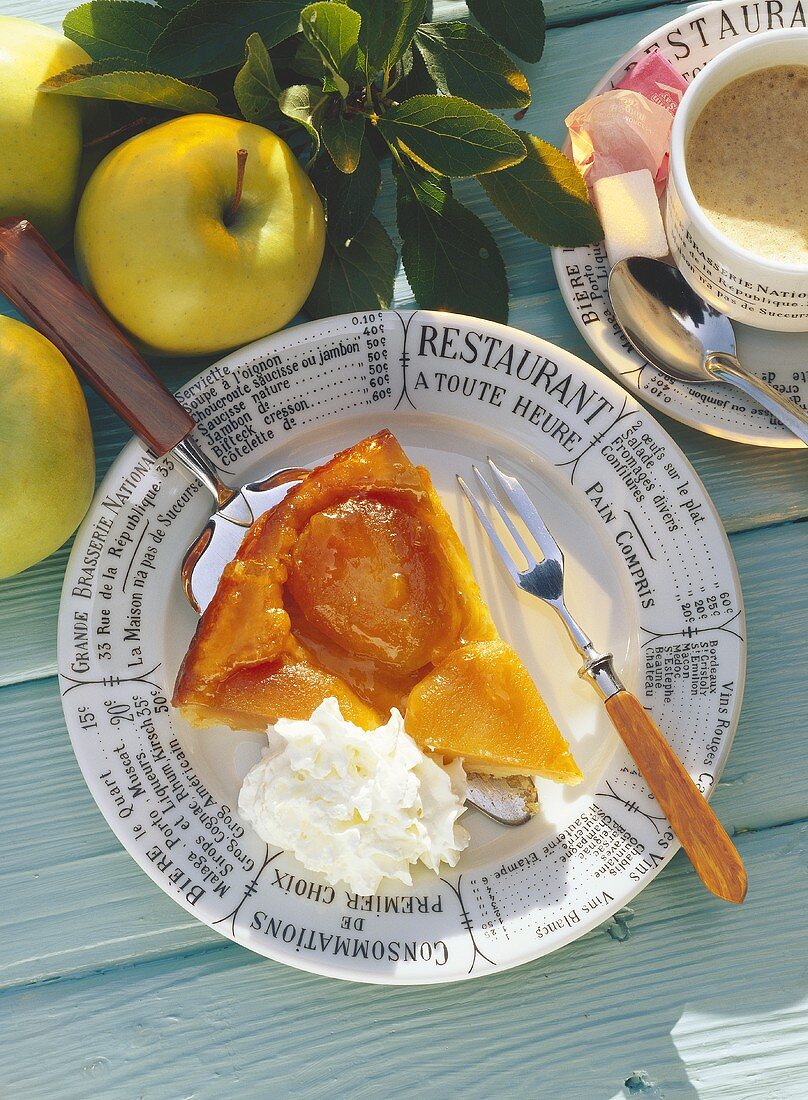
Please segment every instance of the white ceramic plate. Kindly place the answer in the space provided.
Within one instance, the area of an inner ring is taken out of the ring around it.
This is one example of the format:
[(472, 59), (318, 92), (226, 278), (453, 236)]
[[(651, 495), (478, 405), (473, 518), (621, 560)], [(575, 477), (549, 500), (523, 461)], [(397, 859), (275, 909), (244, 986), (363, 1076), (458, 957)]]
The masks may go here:
[[(563, 299), (578, 329), (607, 368), (628, 390), (675, 419), (716, 436), (759, 446), (801, 447), (800, 441), (760, 406), (732, 386), (693, 386), (669, 380), (630, 348), (612, 313), (607, 285), (608, 269), (603, 243), (576, 249), (553, 249), (553, 262)], [(802, 0), (783, 0), (775, 5), (756, 5), (737, 0), (724, 4), (710, 4), (683, 12), (678, 18), (642, 40), (607, 72), (590, 93), (590, 97), (609, 90), (643, 55), (658, 48), (688, 81), (711, 59), (731, 45), (763, 30), (805, 26)], [(735, 324), (738, 353), (744, 365), (808, 408), (808, 333), (777, 333)]]
[(458, 530), (498, 625), (525, 661), (572, 746), (586, 778), (576, 789), (541, 783), (542, 814), (520, 830), (500, 828), (470, 809), (466, 817), (473, 838), (458, 867), (439, 877), (423, 869), (411, 890), (394, 887), (377, 898), (360, 898), (325, 885), (285, 853), (269, 849), (240, 822), (235, 808), (241, 779), (258, 756), (262, 737), (219, 729), (194, 732), (168, 708), (173, 680), (197, 622), (182, 593), (178, 572), (184, 551), (209, 514), (209, 499), (167, 460), (155, 462), (135, 440), (126, 447), (100, 488), (68, 563), (60, 616), (59, 665), (64, 710), (78, 762), (103, 814), (131, 855), (166, 892), (201, 920), (250, 949), (307, 970), (354, 980), (384, 983), (431, 983), (480, 976), (538, 957), (579, 937), (614, 913), (655, 876), (677, 848), (670, 831), (611, 728), (593, 691), (577, 678), (578, 660), (554, 614), (514, 589), (484, 542), (456, 488), (455, 475), (490, 453), (521, 477), (567, 553), (569, 603), (601, 648), (612, 648), (624, 677), (668, 735), (702, 790), (709, 794), (726, 760), (741, 704), (745, 650), (741, 592), (725, 534), (704, 489), (683, 454), (634, 398), (598, 371), (553, 345), (509, 328), (446, 314), (377, 312), (298, 327), (244, 349), (199, 376), (180, 394), (199, 422), (208, 450), (236, 483), (283, 465), (312, 465), (385, 425), (395, 432), (413, 459), (427, 465)]

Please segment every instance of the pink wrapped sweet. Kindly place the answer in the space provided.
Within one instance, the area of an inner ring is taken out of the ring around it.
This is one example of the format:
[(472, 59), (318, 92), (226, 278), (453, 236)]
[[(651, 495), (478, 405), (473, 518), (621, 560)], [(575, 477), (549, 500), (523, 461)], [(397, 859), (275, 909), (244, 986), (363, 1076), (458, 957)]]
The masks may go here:
[(647, 54), (631, 68), (615, 86), (618, 89), (630, 90), (638, 92), (654, 103), (664, 107), (671, 115), (675, 114), (688, 83), (668, 60), (657, 50)]
[(615, 89), (592, 98), (574, 110), (565, 120), (570, 135), (573, 160), (581, 171), (590, 190), (598, 179), (643, 170), (650, 171), (659, 195), (663, 192), (667, 176), (667, 156), (672, 116), (666, 108), (633, 90)]

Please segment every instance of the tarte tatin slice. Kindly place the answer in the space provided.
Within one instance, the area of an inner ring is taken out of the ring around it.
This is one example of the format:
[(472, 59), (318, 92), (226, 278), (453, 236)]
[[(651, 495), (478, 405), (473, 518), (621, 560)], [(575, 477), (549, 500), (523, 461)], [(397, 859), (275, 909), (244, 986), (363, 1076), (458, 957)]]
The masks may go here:
[(177, 678), (173, 702), (192, 724), (261, 729), (281, 718), (307, 719), (324, 698), (335, 696), (345, 717), (368, 730), (385, 723), (393, 705), (403, 712), (408, 733), (426, 750), (464, 760), (468, 770), (498, 775), (529, 774), (573, 784), (582, 777), (566, 743), (519, 657), (500, 638), (472, 574), (469, 561), (426, 470), (411, 463), (391, 432), (383, 431), (356, 444), (313, 471), (248, 532), (235, 559), (225, 568), (215, 595), (201, 619)]

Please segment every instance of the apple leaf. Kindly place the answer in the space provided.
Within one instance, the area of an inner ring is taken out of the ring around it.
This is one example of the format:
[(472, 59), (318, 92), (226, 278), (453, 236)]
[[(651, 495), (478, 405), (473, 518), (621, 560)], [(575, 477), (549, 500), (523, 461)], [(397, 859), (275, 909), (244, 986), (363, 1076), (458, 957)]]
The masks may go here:
[(425, 24), (419, 27), (414, 39), (430, 75), (441, 92), (469, 98), (481, 107), (506, 108), (523, 108), (529, 105), (531, 98), (530, 88), (523, 73), (499, 47), (485, 34), (474, 26), (459, 21)]
[(394, 43), (400, 22), (405, 13), (406, 5), (400, 0), (349, 0), (350, 7), (361, 16), (359, 32), (359, 42), (364, 56), (366, 76), (369, 82), (383, 68)]
[(500, 173), (481, 176), (478, 181), (499, 211), (521, 232), (545, 244), (553, 246), (576, 247), (603, 239), (603, 231), (594, 208), (589, 201), (585, 181), (576, 166), (558, 150), (533, 135), (519, 131), (519, 135), (525, 144), (527, 155), (523, 161)]
[(355, 11), (343, 4), (323, 1), (306, 6), (301, 13), (301, 25), (304, 36), (317, 50), (330, 73), (334, 84), (334, 88), (343, 98), (347, 96), (358, 74), (358, 62), (360, 18)]
[(311, 179), (326, 205), (329, 232), (335, 241), (345, 241), (357, 235), (371, 214), (381, 186), (381, 173), (378, 161), (366, 136), (362, 143), (358, 165), (351, 174), (345, 174), (337, 168), (329, 156), (321, 156), (310, 168)]
[(358, 165), (365, 127), (365, 117), (361, 115), (347, 115), (340, 111), (334, 115), (324, 116), (322, 124), (322, 139), (333, 161), (340, 171), (346, 174), (352, 174)]
[[(412, 42), (416, 31), (425, 16), (428, 4), (427, 0), (402, 0), (398, 7), (401, 11), (397, 32), (384, 67), (389, 69), (401, 59)], [(369, 0), (371, 4), (376, 0)]]
[(305, 0), (193, 0), (178, 11), (159, 35), (149, 51), (148, 59), (151, 66), (175, 76), (188, 78), (202, 75), (239, 64), (242, 58), (246, 37), (257, 32), (268, 49), (299, 30), (300, 13), (305, 5)]
[(63, 21), (64, 34), (82, 47), (93, 60), (98, 61), (115, 58), (141, 62), (145, 60), (152, 44), (169, 22), (172, 15), (158, 7), (129, 0), (93, 0), (68, 12)]
[(401, 76), (400, 82), (395, 85), (395, 95), (398, 100), (402, 101), (416, 95), (437, 95), (437, 88), (434, 81), (427, 70), (420, 52), (410, 47), (405, 53), (402, 59)]
[(293, 59), (289, 66), (295, 73), (307, 82), (323, 81), (326, 71), (322, 57), (315, 47), (302, 34), (297, 36)]
[(412, 40), (414, 33), (424, 16), (427, 0), (349, 0), (349, 6), (361, 15), (361, 24), (359, 32), (359, 45), (365, 59), (365, 72), (369, 82), (378, 72), (391, 68), (401, 57)]
[(216, 112), (217, 100), (213, 93), (165, 75), (141, 70), (127, 70), (128, 58), (107, 60), (73, 67), (49, 78), (39, 88), (44, 92), (81, 97), (120, 101), (185, 113)]
[(467, 8), (484, 29), (497, 41), (522, 60), (536, 62), (540, 60), (544, 48), (546, 29), (545, 11), (541, 0), (467, 0)]
[(154, 0), (159, 7), (170, 10), (175, 12), (186, 6), (187, 6), (188, 0)]
[(312, 158), (316, 158), (320, 148), (320, 131), (325, 108), (330, 96), (325, 91), (313, 85), (300, 84), (292, 86), (283, 90), (277, 102), (283, 114), (297, 122), (305, 128), (312, 140)]
[(452, 96), (417, 95), (391, 108), (377, 119), (378, 129), (390, 146), (436, 174), (459, 178), (499, 171), (525, 158), (525, 149), (518, 135), (502, 120), (467, 100)]
[(491, 233), (480, 219), (453, 197), (449, 183), (407, 166), (396, 170), (398, 227), (402, 242), (402, 260), (406, 274), (418, 302), (422, 307), (467, 313), (505, 323), (508, 317), (508, 286), (503, 260)]
[(246, 120), (254, 123), (265, 124), (279, 117), (278, 101), (281, 91), (267, 49), (259, 35), (254, 33), (247, 40), (245, 50), (245, 63), (235, 78), (234, 93), (239, 109)]
[[(412, 73), (415, 62), (415, 56), (413, 46), (409, 45), (397, 64), (395, 72), (396, 83), (407, 79)], [(430, 93), (434, 93), (437, 89), (433, 86)]]
[(338, 243), (328, 234), (321, 267), (305, 308), (314, 317), (323, 317), (372, 309), (388, 307), (392, 297), (397, 263), (397, 255), (394, 245), (378, 220), (371, 216), (360, 231), (350, 240)]

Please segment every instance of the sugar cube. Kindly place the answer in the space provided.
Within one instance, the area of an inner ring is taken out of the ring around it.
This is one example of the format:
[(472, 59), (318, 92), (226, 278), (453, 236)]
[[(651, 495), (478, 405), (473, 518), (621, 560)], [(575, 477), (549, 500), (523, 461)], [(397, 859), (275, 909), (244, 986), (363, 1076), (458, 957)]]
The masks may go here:
[(622, 258), (637, 255), (656, 258), (665, 257), (669, 250), (653, 178), (649, 170), (645, 169), (598, 179), (593, 186), (593, 196), (604, 230), (607, 255), (610, 265), (614, 266)]

